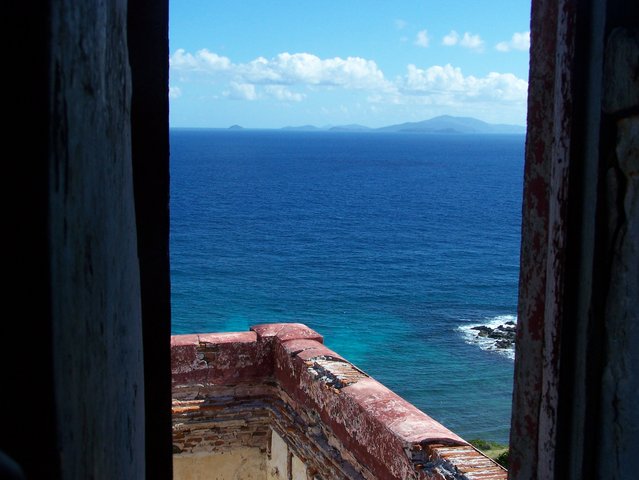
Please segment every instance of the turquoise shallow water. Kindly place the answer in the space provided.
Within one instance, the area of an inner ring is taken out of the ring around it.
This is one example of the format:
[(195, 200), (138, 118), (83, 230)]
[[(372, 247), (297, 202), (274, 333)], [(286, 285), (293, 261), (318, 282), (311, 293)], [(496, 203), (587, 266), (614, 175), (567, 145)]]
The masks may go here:
[(513, 363), (509, 356), (484, 349), (464, 332), (463, 327), (493, 322), (498, 318), (514, 319), (516, 308), (524, 136), (435, 136), (266, 131), (171, 130), (171, 249), (173, 333), (244, 330), (256, 323), (302, 321), (325, 336), (325, 344), (464, 437), (508, 441)]

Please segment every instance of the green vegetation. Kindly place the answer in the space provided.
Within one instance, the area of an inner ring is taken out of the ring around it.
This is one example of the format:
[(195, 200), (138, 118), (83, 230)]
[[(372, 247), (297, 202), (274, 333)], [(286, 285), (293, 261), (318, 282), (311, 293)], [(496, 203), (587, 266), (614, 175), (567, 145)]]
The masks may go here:
[(508, 468), (508, 458), (509, 450), (508, 445), (498, 443), (481, 439), (473, 439), (468, 442), (490, 458), (494, 460), (505, 468)]

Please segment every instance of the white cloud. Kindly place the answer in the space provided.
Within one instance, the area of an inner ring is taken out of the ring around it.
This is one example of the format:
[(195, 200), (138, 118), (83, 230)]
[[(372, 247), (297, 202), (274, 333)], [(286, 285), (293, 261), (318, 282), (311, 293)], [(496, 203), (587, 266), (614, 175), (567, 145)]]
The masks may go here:
[(255, 100), (258, 98), (255, 86), (251, 84), (245, 83), (230, 82), (229, 86), (230, 90), (225, 91), (223, 94), (224, 96), (232, 99), (243, 100)]
[(525, 31), (527, 32), (514, 33), (511, 41), (512, 48), (517, 50), (526, 51), (530, 50), (530, 31)]
[(417, 33), (417, 35), (415, 41), (415, 45), (425, 48), (429, 46), (429, 44), (430, 38), (429, 38), (427, 30), (422, 30)]
[(525, 103), (527, 96), (527, 82), (509, 73), (502, 73), (492, 72), (484, 77), (464, 76), (460, 68), (448, 64), (444, 66), (433, 66), (423, 70), (413, 65), (409, 65), (406, 74), (401, 81), (400, 92), (407, 97), (416, 96), (426, 97), (430, 103), (451, 106), (469, 102), (504, 103)]
[(407, 66), (407, 73), (404, 79), (403, 92), (410, 94), (429, 93), (437, 93), (456, 90), (463, 91), (463, 85), (464, 79), (460, 69), (453, 67), (449, 64), (445, 66), (433, 66), (425, 70), (419, 68), (412, 64)]
[(402, 19), (397, 19), (394, 21), (395, 27), (399, 30), (401, 30), (405, 28), (408, 24), (408, 22)]
[(169, 98), (171, 99), (175, 99), (181, 96), (182, 93), (180, 88), (176, 86), (169, 86)]
[(305, 97), (305, 95), (300, 93), (296, 93), (291, 91), (285, 87), (280, 85), (269, 85), (264, 88), (265, 93), (269, 96), (281, 101), (298, 102), (302, 101)]
[(447, 46), (454, 46), (458, 45), (462, 47), (467, 48), (478, 51), (482, 51), (484, 46), (484, 42), (479, 35), (466, 32), (461, 36), (455, 30), (451, 30), (449, 33), (442, 38), (442, 45)]
[(252, 83), (290, 85), (298, 84), (328, 86), (341, 86), (352, 89), (380, 88), (388, 83), (384, 78), (383, 72), (378, 68), (375, 62), (359, 57), (348, 57), (344, 59), (339, 57), (323, 59), (309, 53), (300, 53), (292, 54), (284, 52), (269, 60), (260, 57), (246, 64), (236, 66), (236, 71), (243, 78)]
[(308, 53), (281, 53), (270, 59), (259, 57), (247, 63), (234, 64), (226, 57), (220, 56), (205, 49), (199, 51), (194, 55), (179, 48), (170, 58), (170, 67), (176, 71), (198, 71), (224, 79), (231, 80), (238, 84), (341, 86), (352, 89), (384, 88), (390, 85), (374, 61), (358, 57), (342, 58), (338, 57), (323, 59)]
[[(426, 67), (408, 65), (404, 74), (392, 80), (387, 78), (374, 61), (359, 57), (346, 57), (323, 58), (307, 53), (281, 53), (272, 58), (258, 57), (245, 63), (234, 63), (229, 59), (203, 49), (193, 54), (178, 49), (171, 57), (170, 62), (173, 79), (181, 79), (170, 88), (172, 99), (180, 94), (180, 82), (204, 80), (206, 86), (225, 98), (254, 101), (265, 100), (277, 101), (292, 104), (320, 95), (324, 92), (364, 92), (357, 98), (367, 100), (368, 105), (377, 105), (384, 108), (395, 106), (426, 105), (453, 113), (477, 113), (484, 117), (486, 112), (509, 111), (519, 117), (525, 112), (528, 83), (510, 73), (493, 72), (481, 77), (463, 74), (462, 70), (449, 64)], [(466, 32), (463, 36), (452, 31), (442, 40), (448, 44), (478, 49), (483, 45), (480, 37)]]
[(170, 55), (169, 60), (170, 67), (179, 70), (221, 71), (229, 69), (232, 65), (230, 60), (226, 57), (220, 56), (205, 49), (200, 50), (194, 55), (185, 51), (184, 49), (177, 49), (174, 54)]
[(177, 49), (169, 58), (169, 63), (170, 67), (176, 69), (181, 70), (198, 69), (198, 61), (192, 54), (188, 53), (183, 49)]
[(206, 49), (203, 49), (197, 52), (197, 56), (206, 67), (210, 69), (217, 70), (228, 70), (231, 66), (231, 62), (229, 58), (217, 55), (216, 53), (210, 52)]
[(530, 31), (524, 32), (517, 32), (513, 34), (510, 41), (506, 41), (498, 43), (495, 47), (496, 50), (503, 52), (508, 52), (512, 50), (527, 51), (530, 49)]
[(475, 50), (482, 50), (484, 43), (481, 39), (479, 35), (474, 35), (466, 31), (463, 36), (459, 41), (459, 45), (463, 47)]
[(457, 44), (459, 40), (459, 34), (455, 31), (453, 30), (443, 37), (442, 41), (442, 45), (447, 46), (453, 46)]

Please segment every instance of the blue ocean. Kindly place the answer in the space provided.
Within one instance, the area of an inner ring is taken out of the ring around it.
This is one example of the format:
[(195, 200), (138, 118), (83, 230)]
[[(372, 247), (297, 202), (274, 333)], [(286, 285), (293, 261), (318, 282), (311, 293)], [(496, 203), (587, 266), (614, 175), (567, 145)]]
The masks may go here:
[(494, 349), (473, 334), (469, 327), (516, 320), (524, 143), (523, 135), (439, 135), (239, 130), (171, 130), (171, 257), (173, 334), (246, 330), (253, 324), (269, 322), (303, 322), (323, 335), (328, 346), (463, 437), (508, 442), (513, 368), (512, 351)]

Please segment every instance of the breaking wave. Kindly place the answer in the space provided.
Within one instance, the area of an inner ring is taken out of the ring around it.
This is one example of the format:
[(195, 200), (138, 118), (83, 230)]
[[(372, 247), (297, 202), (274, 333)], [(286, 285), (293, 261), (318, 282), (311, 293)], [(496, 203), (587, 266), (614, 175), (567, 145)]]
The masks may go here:
[(477, 323), (471, 323), (462, 325), (457, 328), (467, 343), (478, 346), (483, 350), (494, 352), (514, 360), (515, 353), (514, 340), (514, 327), (518, 318), (514, 315), (500, 315), (495, 317), (487, 318), (485, 322)]

